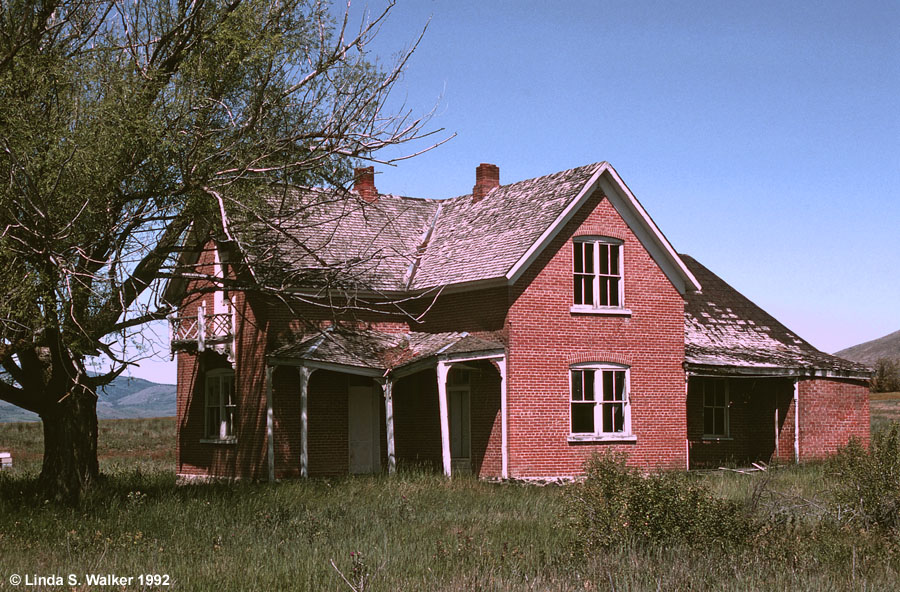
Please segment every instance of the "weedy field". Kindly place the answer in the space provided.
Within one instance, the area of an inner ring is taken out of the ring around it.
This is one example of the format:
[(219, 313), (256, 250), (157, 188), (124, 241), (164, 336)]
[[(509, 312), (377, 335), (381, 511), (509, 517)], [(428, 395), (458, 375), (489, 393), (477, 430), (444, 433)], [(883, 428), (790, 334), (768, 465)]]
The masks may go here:
[[(900, 550), (896, 531), (866, 522), (834, 492), (835, 472), (821, 463), (751, 473), (715, 472), (694, 474), (639, 492), (648, 502), (639, 510), (669, 526), (649, 536), (633, 534), (627, 523), (603, 523), (596, 508), (584, 506), (590, 487), (480, 482), (471, 478), (446, 479), (425, 472), (402, 472), (398, 476), (299, 481), (270, 484), (174, 485), (174, 419), (101, 421), (101, 467), (107, 477), (78, 509), (55, 507), (34, 496), (34, 480), (40, 468), (41, 424), (0, 424), (0, 449), (13, 452), (14, 469), (0, 474), (0, 589), (5, 590), (268, 590), (817, 590), (895, 590), (900, 579)], [(724, 511), (739, 513), (750, 531), (723, 539), (705, 535), (704, 528), (721, 531), (708, 517)], [(11, 576), (36, 578), (71, 574), (78, 580), (75, 586), (11, 586)], [(90, 587), (86, 574), (108, 574), (135, 578), (124, 586)], [(140, 585), (139, 574), (168, 576), (169, 587)], [(873, 403), (873, 424), (882, 425), (881, 410)], [(593, 540), (600, 529), (610, 529), (601, 546)], [(627, 516), (614, 506), (605, 518)]]
[(888, 393), (870, 393), (870, 409), (872, 430), (884, 429), (890, 422), (900, 422), (900, 392), (892, 392)]

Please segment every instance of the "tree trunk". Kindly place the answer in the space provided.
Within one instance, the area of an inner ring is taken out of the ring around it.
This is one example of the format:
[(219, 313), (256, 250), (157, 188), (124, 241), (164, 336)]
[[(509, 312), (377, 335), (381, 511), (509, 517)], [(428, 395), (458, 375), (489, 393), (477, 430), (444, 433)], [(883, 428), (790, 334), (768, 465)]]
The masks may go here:
[(99, 467), (97, 455), (98, 425), (96, 408), (97, 398), (93, 388), (73, 381), (64, 395), (41, 415), (44, 431), (44, 455), (40, 479), (43, 495), (48, 499), (73, 505), (78, 504), (82, 494), (99, 476)]

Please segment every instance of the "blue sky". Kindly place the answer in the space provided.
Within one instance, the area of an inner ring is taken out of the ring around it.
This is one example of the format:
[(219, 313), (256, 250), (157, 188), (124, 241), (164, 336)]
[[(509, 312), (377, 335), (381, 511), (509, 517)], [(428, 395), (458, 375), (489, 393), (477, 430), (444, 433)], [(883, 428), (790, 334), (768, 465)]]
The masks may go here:
[[(690, 254), (818, 348), (830, 352), (900, 329), (900, 20), (900, 1), (816, 2), (521, 2), (400, 0), (373, 47), (386, 60), (409, 45), (428, 21), (428, 28), (393, 99), (420, 114), (435, 109), (431, 124), (457, 136), (445, 145), (394, 167), (377, 167), (376, 184), (381, 192), (436, 198), (470, 193), (478, 162), (498, 164), (503, 184), (603, 160), (610, 161), (678, 251)], [(174, 383), (174, 365), (145, 364), (131, 374)], [(379, 12), (384, 2), (370, 2), (369, 10)]]

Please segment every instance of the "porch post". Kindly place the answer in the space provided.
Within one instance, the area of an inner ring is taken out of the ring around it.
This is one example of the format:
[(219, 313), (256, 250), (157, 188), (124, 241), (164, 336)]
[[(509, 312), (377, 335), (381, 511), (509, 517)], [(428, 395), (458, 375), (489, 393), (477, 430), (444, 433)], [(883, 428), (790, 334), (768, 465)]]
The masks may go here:
[[(688, 406), (690, 379), (690, 372), (685, 372), (685, 379), (684, 396), (685, 394), (684, 404), (686, 412), (686, 423), (687, 421)], [(690, 441), (686, 433), (685, 444), (685, 459), (686, 463), (685, 470), (690, 471)]]
[(308, 477), (308, 417), (307, 413), (308, 393), (308, 384), (311, 371), (308, 367), (300, 366), (298, 369), (300, 384), (300, 417), (301, 421), (300, 430), (300, 471), (301, 477)]
[(799, 378), (795, 378), (793, 386), (794, 420), (794, 455), (795, 463), (800, 463), (800, 451), (799, 432), (800, 428), (799, 407)]
[(506, 356), (495, 362), (500, 375), (500, 402), (501, 424), (501, 477), (505, 479), (509, 478), (509, 459), (508, 436), (508, 416), (507, 389)]
[(387, 446), (388, 468), (389, 474), (396, 474), (396, 461), (394, 431), (394, 426), (392, 396), (392, 391), (393, 381), (390, 379), (385, 379), (381, 384), (384, 394)]
[(266, 405), (267, 448), (268, 478), (269, 482), (275, 482), (274, 434), (273, 399), (273, 373), (274, 367), (267, 365), (265, 373)]
[(197, 325), (198, 339), (198, 351), (201, 352), (205, 351), (206, 328), (205, 307), (205, 302), (200, 302), (198, 309)]
[(779, 427), (779, 414), (777, 393), (776, 391), (775, 400), (775, 405), (774, 414), (775, 424), (774, 428), (775, 440), (775, 457), (776, 459), (780, 458)]
[(437, 365), (437, 374), (440, 420), (443, 471), (446, 476), (451, 476), (451, 460), (448, 407), (447, 392), (447, 376), (450, 368), (449, 364), (443, 361), (439, 361)]

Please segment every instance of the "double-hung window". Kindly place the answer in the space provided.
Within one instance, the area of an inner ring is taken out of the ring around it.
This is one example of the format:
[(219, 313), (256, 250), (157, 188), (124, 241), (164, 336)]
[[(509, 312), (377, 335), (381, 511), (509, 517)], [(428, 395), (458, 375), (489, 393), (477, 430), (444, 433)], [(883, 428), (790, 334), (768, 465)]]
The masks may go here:
[(570, 403), (570, 439), (578, 440), (587, 439), (632, 439), (629, 393), (629, 383), (630, 373), (628, 367), (616, 364), (580, 364), (570, 369), (571, 392)]
[(573, 309), (586, 311), (608, 309), (621, 309), (623, 305), (623, 296), (622, 241), (617, 239), (598, 237), (596, 238), (576, 238), (573, 243)]
[(729, 403), (728, 382), (724, 379), (702, 379), (700, 382), (703, 400), (704, 437), (711, 438), (729, 438)]
[(234, 387), (234, 371), (225, 369), (211, 370), (206, 374), (205, 383), (205, 423), (204, 436), (207, 440), (228, 442), (236, 439), (235, 427), (236, 411), (236, 405)]

